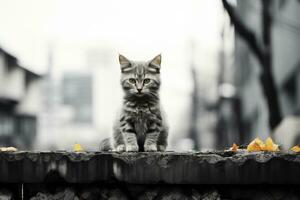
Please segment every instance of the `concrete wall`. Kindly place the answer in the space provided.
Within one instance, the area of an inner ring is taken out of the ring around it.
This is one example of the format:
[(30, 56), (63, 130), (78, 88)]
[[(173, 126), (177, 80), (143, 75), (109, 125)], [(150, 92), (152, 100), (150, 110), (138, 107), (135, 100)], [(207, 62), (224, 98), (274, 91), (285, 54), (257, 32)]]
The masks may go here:
[(40, 86), (40, 76), (29, 71), (18, 65), (18, 60), (8, 53), (1, 49), (0, 50), (0, 111), (1, 115), (0, 132), (0, 141), (3, 146), (17, 146), (21, 148), (30, 147), (36, 135), (36, 116), (40, 109), (40, 97), (41, 99), (39, 84)]
[(41, 90), (40, 86), (41, 80), (38, 78), (33, 78), (33, 79), (29, 81), (26, 87), (26, 92), (23, 97), (21, 102), (17, 105), (16, 109), (16, 113), (24, 115), (32, 115), (36, 116), (41, 109)]
[(16, 110), (15, 110), (17, 114), (30, 115), (36, 115), (39, 110), (41, 106), (40, 93), (40, 76), (32, 73), (21, 67), (17, 63), (7, 63), (7, 56), (4, 52), (0, 52), (0, 98), (8, 100), (17, 102)]
[(25, 199), (38, 200), (47, 199), (90, 200), (94, 199), (143, 200), (174, 200), (201, 199), (205, 200), (238, 199), (253, 199), (257, 200), (274, 199), (300, 199), (299, 187), (300, 171), (298, 170), (300, 162), (300, 154), (289, 152), (237, 152), (224, 151), (212, 152), (191, 152), (187, 153), (169, 152), (140, 152), (136, 153), (90, 152), (69, 152), (65, 151), (53, 152), (0, 152), (0, 199)]
[[(5, 58), (3, 53), (0, 51), (0, 82), (1, 80), (1, 83), (4, 78), (4, 74), (6, 70), (5, 62)], [(1, 89), (1, 85), (0, 87)]]
[(25, 72), (23, 69), (16, 67), (12, 67), (8, 69), (6, 67), (6, 73), (5, 71), (4, 76), (1, 82), (0, 96), (6, 98), (13, 100), (18, 101), (22, 99), (25, 93)]
[(4, 52), (0, 52), (0, 98), (3, 98), (11, 100), (18, 101), (22, 98), (25, 92), (25, 73), (24, 69), (21, 68), (16, 65), (16, 63), (8, 63), (7, 60), (7, 56)]

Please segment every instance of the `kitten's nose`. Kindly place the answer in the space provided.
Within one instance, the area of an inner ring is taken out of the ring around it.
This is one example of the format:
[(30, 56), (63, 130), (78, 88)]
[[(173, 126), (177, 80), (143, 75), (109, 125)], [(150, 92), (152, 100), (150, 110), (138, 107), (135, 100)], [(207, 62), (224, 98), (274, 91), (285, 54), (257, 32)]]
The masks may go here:
[(143, 88), (137, 89), (139, 94), (140, 92), (141, 94), (142, 89)]

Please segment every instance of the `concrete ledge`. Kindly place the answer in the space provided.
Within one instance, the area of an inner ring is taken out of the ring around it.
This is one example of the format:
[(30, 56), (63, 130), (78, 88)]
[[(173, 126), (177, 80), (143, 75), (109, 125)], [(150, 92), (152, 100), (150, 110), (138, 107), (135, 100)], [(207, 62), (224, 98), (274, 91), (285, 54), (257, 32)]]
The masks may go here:
[(272, 152), (243, 153), (225, 152), (208, 152), (204, 153), (200, 152), (188, 153), (167, 152), (161, 153), (121, 153), (99, 152), (73, 153), (75, 152), (15, 152), (11, 153), (3, 152), (0, 155), (0, 183), (43, 183), (52, 182), (81, 183), (88, 183), (103, 182), (107, 183), (120, 182), (134, 184), (155, 184), (159, 183), (174, 184), (300, 184), (300, 154), (285, 152), (272, 153)]

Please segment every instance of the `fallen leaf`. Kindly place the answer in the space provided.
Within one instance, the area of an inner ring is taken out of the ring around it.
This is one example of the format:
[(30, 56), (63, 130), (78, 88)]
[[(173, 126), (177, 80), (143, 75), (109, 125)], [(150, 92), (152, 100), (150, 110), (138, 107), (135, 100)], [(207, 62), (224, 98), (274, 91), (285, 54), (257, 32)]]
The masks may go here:
[(0, 151), (5, 152), (13, 152), (18, 151), (17, 148), (13, 147), (0, 147)]
[(279, 149), (278, 145), (274, 143), (272, 139), (271, 139), (269, 136), (266, 140), (264, 149), (262, 150), (269, 151), (279, 151)]
[(299, 153), (300, 151), (300, 146), (297, 145), (295, 146), (290, 149), (291, 151)]
[(75, 143), (73, 150), (76, 152), (83, 152), (84, 150), (80, 144), (79, 143)]
[(228, 150), (236, 152), (238, 150), (239, 146), (237, 144), (233, 143), (232, 147)]
[(256, 138), (247, 146), (247, 150), (251, 152), (254, 151), (279, 151), (279, 145), (275, 144), (271, 138), (270, 137), (266, 139), (265, 143), (261, 140), (258, 138)]
[(256, 138), (247, 146), (247, 150), (251, 152), (256, 151), (262, 151), (265, 147), (264, 143), (263, 142), (263, 141), (258, 138)]

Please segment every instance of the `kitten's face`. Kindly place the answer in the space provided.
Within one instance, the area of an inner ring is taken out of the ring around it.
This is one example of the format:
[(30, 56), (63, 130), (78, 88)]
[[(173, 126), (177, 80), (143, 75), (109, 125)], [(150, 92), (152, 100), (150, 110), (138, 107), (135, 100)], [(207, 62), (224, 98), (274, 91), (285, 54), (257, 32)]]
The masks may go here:
[(132, 97), (158, 97), (158, 92), (160, 84), (160, 73), (159, 75), (161, 60), (161, 55), (156, 56), (155, 58), (149, 61), (143, 62), (132, 61), (121, 55), (119, 55), (119, 60), (121, 68), (122, 73), (121, 74), (121, 84), (124, 91), (127, 96)]

